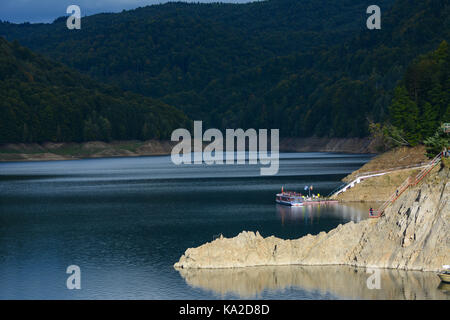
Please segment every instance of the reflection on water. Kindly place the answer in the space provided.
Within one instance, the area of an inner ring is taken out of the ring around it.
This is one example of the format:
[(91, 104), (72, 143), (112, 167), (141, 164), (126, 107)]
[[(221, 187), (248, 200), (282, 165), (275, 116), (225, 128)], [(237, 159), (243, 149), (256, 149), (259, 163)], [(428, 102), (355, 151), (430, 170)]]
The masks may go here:
[(369, 217), (369, 207), (377, 207), (377, 203), (347, 203), (345, 204), (333, 204), (311, 205), (307, 205), (299, 207), (292, 207), (281, 205), (276, 205), (277, 214), (281, 222), (281, 224), (297, 222), (307, 225), (311, 225), (315, 223), (319, 223), (321, 218), (332, 219), (339, 219), (343, 221), (343, 223), (350, 221), (358, 222)]
[(447, 294), (448, 295), (450, 295), (450, 283), (447, 283), (441, 282), (438, 287), (438, 289)]
[(247, 298), (257, 298), (264, 292), (279, 292), (294, 287), (298, 289), (314, 292), (319, 292), (321, 296), (330, 295), (340, 299), (405, 299), (410, 300), (421, 299), (450, 299), (449, 287), (441, 282), (435, 273), (410, 271), (379, 269), (381, 276), (381, 288), (370, 290), (367, 286), (367, 280), (370, 275), (365, 269), (346, 266), (268, 266), (259, 267), (228, 269), (179, 269), (180, 274), (191, 287), (203, 289), (214, 293), (222, 298), (228, 297)]

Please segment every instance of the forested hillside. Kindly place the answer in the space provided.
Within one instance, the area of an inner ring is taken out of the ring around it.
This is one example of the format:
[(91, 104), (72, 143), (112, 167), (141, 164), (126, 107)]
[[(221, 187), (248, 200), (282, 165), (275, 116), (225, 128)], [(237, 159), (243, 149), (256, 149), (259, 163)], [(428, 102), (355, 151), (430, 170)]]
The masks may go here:
[[(353, 38), (365, 28), (366, 9), (371, 3), (366, 0), (321, 1), (311, 0), (271, 0), (246, 4), (196, 4), (174, 3), (147, 7), (115, 14), (101, 14), (83, 18), (81, 30), (67, 30), (65, 18), (57, 19), (53, 24), (0, 24), (0, 34), (11, 40), (18, 40), (21, 44), (77, 69), (98, 79), (153, 98), (162, 98), (167, 103), (178, 107), (185, 111), (191, 119), (203, 120), (216, 127), (278, 127), (286, 135), (305, 135), (293, 130), (294, 120), (286, 121), (284, 113), (292, 108), (306, 103), (306, 99), (317, 84), (302, 87), (290, 101), (283, 101), (269, 91), (277, 91), (285, 82), (301, 76), (300, 72), (305, 68), (314, 73), (320, 71), (312, 69), (315, 53)], [(383, 0), (378, 2), (386, 11), (394, 0)], [(272, 119), (285, 119), (275, 123)]]
[[(393, 100), (389, 108), (390, 117), (384, 127), (386, 135), (399, 144), (414, 145), (426, 141), (431, 157), (441, 151), (443, 147), (447, 147), (449, 140), (442, 130), (438, 130), (443, 123), (450, 123), (450, 55), (448, 42), (443, 41), (437, 50), (418, 57), (408, 68), (400, 84), (395, 88)], [(434, 139), (442, 141), (432, 141)]]
[(236, 74), (226, 80), (214, 82), (204, 91), (212, 101), (211, 105), (218, 109), (212, 115), (220, 115), (215, 119), (217, 124), (224, 119), (238, 125), (249, 123), (254, 126), (283, 127), (283, 134), (290, 136), (330, 136), (335, 137), (364, 136), (368, 135), (368, 121), (383, 122), (389, 119), (388, 108), (392, 98), (392, 91), (404, 74), (409, 63), (420, 54), (435, 50), (443, 40), (450, 39), (450, 5), (448, 1), (434, 0), (421, 1), (397, 0), (391, 10), (383, 11), (382, 30), (373, 31), (365, 30), (358, 33), (353, 39), (329, 48), (296, 53), (287, 56), (274, 58), (258, 66)]
[(0, 37), (0, 143), (9, 142), (80, 141), (120, 139), (167, 139), (174, 128), (190, 126), (190, 122), (182, 112), (161, 102), (132, 93), (126, 93), (115, 87), (99, 84), (88, 77), (70, 69), (61, 64), (51, 61), (33, 53), (16, 42), (10, 43)]
[(174, 3), (141, 8), (116, 14), (101, 14), (83, 18), (81, 30), (67, 30), (64, 17), (51, 24), (20, 24), (0, 23), (0, 34), (91, 76), (100, 81), (163, 101), (184, 111), (191, 120), (204, 120), (207, 126), (222, 128), (280, 128), (283, 136), (297, 136), (360, 137), (369, 135), (368, 123), (390, 121), (389, 108), (397, 82), (403, 78), (409, 64), (421, 54), (435, 50), (443, 40), (450, 39), (450, 3), (445, 0), (381, 0), (377, 2), (382, 11), (382, 30), (366, 30), (366, 9), (373, 2), (362, 0), (271, 0), (245, 4), (196, 4)]

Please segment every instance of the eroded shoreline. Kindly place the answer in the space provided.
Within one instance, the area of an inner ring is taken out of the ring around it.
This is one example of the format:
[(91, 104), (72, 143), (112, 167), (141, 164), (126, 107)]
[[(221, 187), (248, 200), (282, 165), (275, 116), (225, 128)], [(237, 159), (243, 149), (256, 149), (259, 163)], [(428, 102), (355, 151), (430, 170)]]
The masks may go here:
[[(0, 161), (40, 161), (63, 160), (72, 160), (89, 158), (147, 156), (160, 155), (169, 155), (173, 147), (176, 143), (166, 140), (149, 140), (145, 141), (119, 141), (105, 142), (97, 141), (78, 143), (72, 142), (68, 143), (64, 142), (56, 143), (52, 142), (42, 143), (13, 143), (0, 145)], [(350, 138), (346, 139), (334, 138), (316, 138), (282, 138), (280, 141), (280, 152), (331, 152), (354, 153), (376, 153), (369, 138)]]

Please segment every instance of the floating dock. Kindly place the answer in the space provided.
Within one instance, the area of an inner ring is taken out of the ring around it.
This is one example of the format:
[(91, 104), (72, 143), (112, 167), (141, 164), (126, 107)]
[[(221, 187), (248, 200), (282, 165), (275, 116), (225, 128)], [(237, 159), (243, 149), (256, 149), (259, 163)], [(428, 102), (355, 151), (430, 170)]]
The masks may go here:
[(311, 205), (330, 204), (334, 204), (338, 203), (338, 200), (332, 200), (328, 198), (322, 198), (314, 195), (312, 196), (305, 196), (299, 193), (293, 192), (287, 192), (281, 191), (283, 192), (276, 195), (276, 203), (283, 205), (296, 207), (299, 206)]

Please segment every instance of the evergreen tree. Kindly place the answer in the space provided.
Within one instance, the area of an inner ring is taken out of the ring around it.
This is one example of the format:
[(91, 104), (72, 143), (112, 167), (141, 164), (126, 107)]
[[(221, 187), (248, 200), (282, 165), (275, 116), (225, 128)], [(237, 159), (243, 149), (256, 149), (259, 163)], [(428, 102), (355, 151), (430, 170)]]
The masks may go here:
[(419, 130), (418, 122), (419, 118), (419, 109), (416, 103), (411, 100), (405, 87), (404, 86), (400, 86), (395, 89), (394, 96), (392, 103), (389, 108), (390, 118), (392, 124), (396, 127), (401, 130), (405, 133), (404, 139), (406, 139), (410, 145), (414, 146), (421, 140), (421, 136)]

